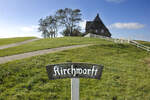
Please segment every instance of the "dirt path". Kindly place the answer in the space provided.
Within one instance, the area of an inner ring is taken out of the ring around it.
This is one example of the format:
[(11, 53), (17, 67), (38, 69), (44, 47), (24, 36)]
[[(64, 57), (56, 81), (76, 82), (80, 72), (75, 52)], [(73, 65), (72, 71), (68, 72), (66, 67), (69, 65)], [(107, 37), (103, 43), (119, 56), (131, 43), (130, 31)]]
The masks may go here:
[(34, 39), (28, 40), (22, 42), (14, 43), (2, 46), (0, 46), (0, 49), (5, 49), (6, 48), (18, 46), (24, 44), (38, 40), (40, 39), (38, 38)]
[(14, 55), (10, 56), (0, 57), (0, 64), (15, 60), (26, 58), (34, 56), (41, 55), (49, 53), (52, 53), (65, 50), (76, 48), (89, 46), (94, 44), (86, 44), (84, 45), (77, 45), (62, 47), (49, 49), (36, 51), (26, 53)]

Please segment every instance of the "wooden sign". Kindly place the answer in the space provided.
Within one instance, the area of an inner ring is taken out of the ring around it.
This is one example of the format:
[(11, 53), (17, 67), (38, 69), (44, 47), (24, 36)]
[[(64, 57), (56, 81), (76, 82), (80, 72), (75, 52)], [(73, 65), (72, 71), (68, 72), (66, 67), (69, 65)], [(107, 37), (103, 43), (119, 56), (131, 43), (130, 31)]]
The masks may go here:
[(46, 66), (47, 72), (48, 72), (48, 76), (50, 80), (60, 79), (67, 78), (87, 78), (100, 79), (102, 72), (103, 67), (104, 66), (95, 64), (79, 63), (61, 63), (63, 64), (58, 64), (50, 65)]

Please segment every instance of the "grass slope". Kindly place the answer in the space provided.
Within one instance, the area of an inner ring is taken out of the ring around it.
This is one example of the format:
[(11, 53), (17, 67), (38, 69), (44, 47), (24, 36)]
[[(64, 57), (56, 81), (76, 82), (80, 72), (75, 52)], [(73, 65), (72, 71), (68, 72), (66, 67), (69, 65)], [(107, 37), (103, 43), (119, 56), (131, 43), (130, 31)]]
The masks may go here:
[(22, 53), (33, 51), (45, 49), (60, 47), (65, 46), (75, 45), (82, 44), (97, 44), (101, 43), (105, 44), (112, 43), (110, 42), (102, 39), (96, 38), (92, 38), (76, 37), (67, 37), (63, 38), (59, 38), (47, 39), (42, 39), (32, 42), (22, 45), (16, 47), (8, 48), (0, 50), (0, 56), (5, 56), (17, 54)]
[(15, 38), (0, 38), (0, 46), (5, 45), (11, 44), (14, 43), (21, 42), (27, 40), (33, 39), (37, 37), (17, 37)]
[(146, 46), (149, 46), (150, 48), (150, 42), (144, 41), (138, 41), (140, 40), (136, 41)]
[(56, 80), (49, 80), (47, 75), (45, 66), (49, 64), (61, 63), (66, 61), (79, 62), (94, 63), (99, 64), (103, 64), (104, 66), (103, 74), (101, 80), (87, 79), (80, 79), (80, 100), (112, 100), (113, 97), (117, 97), (120, 100), (149, 100), (150, 96), (150, 67), (145, 61), (145, 59), (150, 58), (150, 54), (147, 52), (130, 45), (126, 44), (115, 44), (111, 43), (107, 44), (101, 44), (82, 48), (74, 49), (56, 53), (39, 56), (34, 57), (22, 60), (15, 61), (0, 65), (0, 100), (70, 100), (70, 79)]

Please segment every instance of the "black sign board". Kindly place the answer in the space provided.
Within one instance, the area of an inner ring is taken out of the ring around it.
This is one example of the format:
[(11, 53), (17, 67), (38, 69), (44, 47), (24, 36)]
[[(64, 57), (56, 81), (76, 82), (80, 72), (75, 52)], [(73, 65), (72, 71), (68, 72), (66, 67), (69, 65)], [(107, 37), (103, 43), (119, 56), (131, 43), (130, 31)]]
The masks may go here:
[(47, 69), (49, 79), (52, 80), (56, 79), (71, 78), (89, 78), (100, 79), (102, 73), (103, 67), (102, 65), (93, 64), (81, 63), (61, 63), (63, 64), (58, 64), (50, 65), (46, 66), (46, 71)]

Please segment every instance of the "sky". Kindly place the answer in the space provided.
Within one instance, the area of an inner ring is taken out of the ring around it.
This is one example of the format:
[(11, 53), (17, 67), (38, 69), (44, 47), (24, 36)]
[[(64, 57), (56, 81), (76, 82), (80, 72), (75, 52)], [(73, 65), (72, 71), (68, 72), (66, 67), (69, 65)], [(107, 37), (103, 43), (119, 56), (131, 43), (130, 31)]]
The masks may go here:
[(117, 38), (134, 39), (141, 40), (150, 41), (150, 10), (150, 0), (0, 0), (0, 38), (15, 37), (32, 36), (41, 37), (41, 33), (37, 30), (39, 22), (38, 22), (40, 18), (44, 18), (46, 16), (54, 14), (58, 9), (65, 8), (80, 9), (82, 13), (82, 22), (80, 22), (80, 25), (84, 32), (86, 21), (90, 21), (94, 19), (98, 12), (99, 13), (100, 17), (103, 22), (107, 27), (111, 33), (113, 38)]

